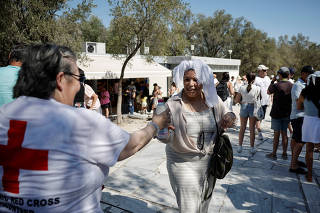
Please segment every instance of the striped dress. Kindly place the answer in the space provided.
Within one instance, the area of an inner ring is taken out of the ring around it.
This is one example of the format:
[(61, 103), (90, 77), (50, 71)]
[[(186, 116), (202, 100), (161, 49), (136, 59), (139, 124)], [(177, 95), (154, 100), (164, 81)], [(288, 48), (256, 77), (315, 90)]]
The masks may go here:
[[(176, 197), (180, 212), (185, 213), (207, 213), (212, 192), (215, 182), (215, 178), (207, 175), (208, 164), (212, 152), (213, 142), (216, 132), (216, 126), (212, 110), (211, 108), (201, 112), (188, 112), (184, 110), (182, 112), (187, 120), (187, 134), (190, 139), (195, 142), (197, 147), (206, 151), (206, 154), (194, 153), (177, 153), (168, 145), (166, 146), (167, 162), (167, 168), (171, 185)], [(203, 137), (200, 136), (203, 131)]]

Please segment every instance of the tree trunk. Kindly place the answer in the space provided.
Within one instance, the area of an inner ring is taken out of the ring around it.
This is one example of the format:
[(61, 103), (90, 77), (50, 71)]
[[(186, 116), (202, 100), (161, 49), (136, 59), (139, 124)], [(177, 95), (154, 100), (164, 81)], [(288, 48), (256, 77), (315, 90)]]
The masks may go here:
[(121, 71), (121, 74), (118, 87), (118, 93), (117, 108), (117, 124), (121, 124), (122, 122), (122, 110), (121, 112), (122, 106), (122, 86), (123, 76)]
[(121, 73), (119, 81), (119, 90), (118, 94), (117, 109), (117, 124), (121, 124), (122, 122), (122, 110), (121, 112), (122, 106), (122, 85), (124, 74), (124, 73), (126, 66), (131, 58), (135, 55), (141, 46), (144, 41), (139, 41), (134, 50), (129, 54), (127, 58), (126, 58), (121, 70)]

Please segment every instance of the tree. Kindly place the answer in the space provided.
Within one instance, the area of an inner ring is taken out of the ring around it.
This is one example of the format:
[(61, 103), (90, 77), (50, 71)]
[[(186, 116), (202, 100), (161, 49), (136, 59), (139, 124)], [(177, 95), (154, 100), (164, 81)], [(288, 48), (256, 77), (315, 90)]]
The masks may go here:
[(232, 17), (230, 14), (225, 14), (225, 10), (218, 10), (214, 12), (213, 17), (206, 17), (202, 15), (198, 15), (194, 23), (191, 27), (190, 31), (191, 37), (193, 41), (192, 42), (196, 44), (195, 47), (195, 54), (200, 56), (215, 57), (223, 57), (229, 53), (227, 51), (231, 41)]
[[(115, 0), (108, 0), (111, 8), (110, 10), (113, 17), (109, 30), (110, 35), (107, 47), (109, 52), (111, 52), (119, 56), (119, 54), (125, 54), (125, 60), (121, 69), (121, 73), (119, 81), (119, 93), (117, 107), (117, 122), (118, 124), (122, 122), (121, 110), (122, 94), (122, 85), (125, 68), (130, 60), (137, 52), (144, 43), (149, 41), (154, 44), (153, 49), (161, 43), (163, 34), (171, 29), (184, 12), (187, 5), (180, 0), (125, 0), (121, 1)], [(148, 40), (152, 38), (152, 42)], [(162, 51), (163, 49), (158, 48)]]
[(314, 67), (314, 69), (319, 69), (320, 61), (320, 46), (315, 43), (309, 41), (308, 37), (306, 37), (299, 33), (295, 36), (292, 36), (290, 40), (287, 35), (279, 37), (278, 47), (278, 51), (280, 56), (281, 66), (286, 66), (295, 68), (297, 72), (295, 74), (296, 78), (300, 76), (300, 71), (304, 65), (310, 65)]
[(66, 0), (53, 0), (49, 1), (43, 0), (8, 0), (6, 1), (1, 1), (0, 20), (0, 66), (6, 65), (9, 51), (11, 50), (12, 46), (18, 43), (23, 43), (27, 44), (34, 43), (38, 43), (53, 42), (59, 44), (67, 45), (76, 52), (81, 50), (82, 37), (78, 27), (79, 22), (85, 19), (93, 6), (93, 0), (84, 0), (74, 8), (68, 8)]
[(82, 37), (84, 41), (88, 41), (99, 42), (107, 43), (107, 30), (106, 28), (98, 17), (94, 16), (90, 16), (90, 18), (81, 22), (80, 27), (82, 33)]
[(308, 48), (308, 50), (304, 56), (304, 60), (301, 62), (303, 62), (302, 66), (308, 65), (312, 65), (315, 70), (320, 70), (320, 44), (318, 44), (311, 42)]

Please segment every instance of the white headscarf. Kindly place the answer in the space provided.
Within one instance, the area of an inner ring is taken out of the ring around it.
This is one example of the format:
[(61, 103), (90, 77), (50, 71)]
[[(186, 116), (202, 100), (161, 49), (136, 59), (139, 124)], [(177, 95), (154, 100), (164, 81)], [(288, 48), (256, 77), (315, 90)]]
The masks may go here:
[(206, 102), (206, 104), (210, 107), (212, 107), (218, 103), (218, 98), (215, 87), (213, 73), (211, 69), (208, 65), (204, 63), (201, 60), (198, 59), (194, 60), (186, 60), (182, 61), (179, 65), (174, 68), (173, 73), (173, 80), (180, 91), (184, 88), (183, 79), (185, 71), (192, 69), (195, 71), (198, 82), (203, 85), (203, 91), (205, 96)]
[(311, 80), (312, 80), (314, 86), (315, 84), (316, 77), (320, 77), (320, 71), (318, 71), (314, 72), (314, 73), (309, 75), (307, 81), (307, 85), (309, 85)]

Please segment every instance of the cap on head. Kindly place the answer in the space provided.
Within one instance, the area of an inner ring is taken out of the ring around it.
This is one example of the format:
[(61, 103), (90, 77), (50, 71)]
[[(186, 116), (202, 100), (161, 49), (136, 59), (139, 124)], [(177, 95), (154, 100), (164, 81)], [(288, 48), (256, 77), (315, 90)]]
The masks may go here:
[(257, 69), (258, 71), (263, 70), (268, 70), (269, 68), (262, 64), (258, 66)]
[(288, 77), (290, 73), (290, 72), (289, 68), (285, 67), (281, 67), (277, 72), (279, 74), (284, 77)]
[(312, 66), (308, 65), (309, 66), (304, 66), (301, 71), (301, 73), (304, 72), (304, 73), (313, 74), (314, 72), (314, 70)]

